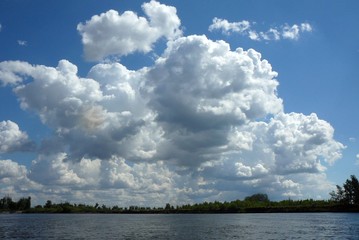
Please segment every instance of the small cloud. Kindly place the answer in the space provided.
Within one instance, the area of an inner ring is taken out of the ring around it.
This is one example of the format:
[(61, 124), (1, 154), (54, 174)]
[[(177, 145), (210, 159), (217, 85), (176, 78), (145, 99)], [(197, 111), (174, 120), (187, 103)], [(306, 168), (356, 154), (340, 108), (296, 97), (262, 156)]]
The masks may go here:
[(281, 36), (281, 34), (277, 29), (271, 28), (265, 33), (261, 32), (260, 35), (263, 38), (261, 39), (268, 40), (280, 40)]
[(302, 23), (301, 26), (301, 31), (306, 32), (312, 32), (312, 26), (308, 23)]
[(23, 46), (27, 46), (27, 41), (21, 40), (17, 40), (18, 45)]
[(299, 25), (295, 24), (291, 26), (287, 25), (287, 24), (283, 27), (282, 28), (282, 37), (288, 39), (297, 40), (302, 32), (311, 32), (312, 30), (312, 28), (310, 24), (308, 23), (302, 23)]
[(359, 154), (357, 154), (356, 157), (356, 165), (359, 165)]
[(252, 40), (256, 41), (260, 41), (261, 39), (257, 32), (253, 31), (249, 31), (248, 33), (248, 37)]
[(297, 40), (299, 37), (300, 29), (298, 25), (294, 24), (293, 26), (286, 25), (282, 28), (282, 32), (281, 36), (285, 39)]
[(301, 33), (306, 32), (312, 32), (312, 26), (308, 23), (295, 24), (291, 26), (286, 23), (279, 27), (273, 27), (266, 31), (258, 31), (252, 28), (256, 23), (244, 20), (240, 22), (229, 22), (225, 19), (214, 18), (212, 23), (209, 27), (209, 31), (221, 30), (223, 34), (229, 35), (232, 33), (237, 33), (248, 37), (252, 40), (257, 41), (265, 40), (266, 41), (277, 41), (282, 39), (297, 40), (299, 39)]
[(352, 137), (351, 138), (350, 136), (349, 141), (353, 143), (356, 142), (356, 138)]
[(223, 34), (227, 34), (228, 35), (232, 32), (242, 33), (249, 29), (250, 29), (250, 25), (251, 25), (249, 21), (244, 20), (240, 22), (231, 22), (233, 23), (228, 22), (228, 20), (218, 18), (214, 18), (213, 20), (213, 24), (209, 26), (209, 31), (212, 31), (217, 29), (221, 29)]

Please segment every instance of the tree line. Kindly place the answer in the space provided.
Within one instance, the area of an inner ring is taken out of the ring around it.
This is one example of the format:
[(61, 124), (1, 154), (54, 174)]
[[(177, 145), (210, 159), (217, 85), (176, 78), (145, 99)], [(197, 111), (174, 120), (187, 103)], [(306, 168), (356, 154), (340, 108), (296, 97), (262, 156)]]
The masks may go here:
[(6, 196), (1, 199), (0, 200), (0, 212), (10, 212), (25, 211), (30, 210), (31, 206), (31, 197), (25, 198), (21, 198), (17, 201), (13, 201), (13, 200), (10, 196)]
[(289, 199), (280, 201), (271, 201), (267, 194), (259, 193), (246, 197), (242, 200), (219, 202), (220, 201), (189, 204), (175, 206), (168, 203), (163, 207), (149, 207), (137, 206), (121, 207), (117, 206), (109, 207), (103, 204), (101, 205), (97, 203), (95, 205), (79, 204), (72, 204), (68, 202), (60, 203), (53, 203), (50, 199), (43, 205), (37, 205), (31, 209), (31, 198), (21, 198), (19, 201), (15, 202), (8, 196), (0, 200), (0, 211), (21, 211), (27, 213), (132, 213), (222, 213), (243, 213), (266, 212), (337, 212), (342, 211), (359, 212), (359, 183), (357, 178), (353, 175), (341, 186), (337, 185), (335, 191), (330, 192), (331, 198), (327, 200), (315, 200), (311, 199), (301, 200), (293, 200)]

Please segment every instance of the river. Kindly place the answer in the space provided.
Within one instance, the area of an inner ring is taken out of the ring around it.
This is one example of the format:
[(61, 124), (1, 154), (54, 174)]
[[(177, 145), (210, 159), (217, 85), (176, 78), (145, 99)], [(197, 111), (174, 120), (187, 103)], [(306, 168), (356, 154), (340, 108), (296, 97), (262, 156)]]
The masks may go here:
[(359, 213), (267, 213), (265, 214), (137, 214), (29, 214), (0, 214), (0, 239), (128, 239), (201, 239), (205, 240), (212, 239), (300, 239), (359, 239)]

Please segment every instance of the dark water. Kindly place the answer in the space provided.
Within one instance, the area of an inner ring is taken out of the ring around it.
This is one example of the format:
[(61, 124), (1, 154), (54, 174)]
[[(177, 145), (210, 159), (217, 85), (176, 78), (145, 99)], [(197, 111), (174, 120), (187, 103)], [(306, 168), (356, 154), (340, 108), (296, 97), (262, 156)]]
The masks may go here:
[(8, 214), (0, 214), (0, 239), (187, 239), (288, 239), (359, 239), (359, 214), (353, 213), (288, 213), (286, 214), (217, 214), (209, 215), (205, 214), (197, 215), (188, 214), (150, 215), (113, 215), (91, 214)]

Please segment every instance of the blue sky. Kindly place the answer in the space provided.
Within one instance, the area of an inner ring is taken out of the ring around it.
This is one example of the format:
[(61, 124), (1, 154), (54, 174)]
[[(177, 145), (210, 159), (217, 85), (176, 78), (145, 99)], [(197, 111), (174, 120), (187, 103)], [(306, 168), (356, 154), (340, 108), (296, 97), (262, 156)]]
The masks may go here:
[(42, 1), (6, 0), (0, 2), (0, 177), (1, 195), (9, 194), (15, 197), (34, 194), (34, 201), (40, 203), (50, 200), (127, 205), (134, 202), (140, 205), (161, 205), (166, 202), (177, 203), (240, 199), (257, 192), (267, 192), (271, 199), (300, 198), (326, 198), (336, 183), (341, 185), (350, 175), (358, 173), (359, 133), (356, 125), (359, 121), (359, 114), (356, 109), (359, 71), (359, 4), (355, 1), (218, 1), (148, 1)]

